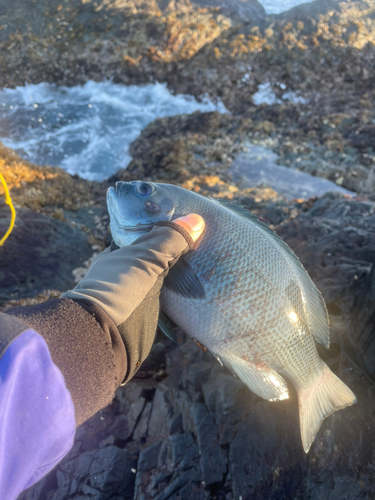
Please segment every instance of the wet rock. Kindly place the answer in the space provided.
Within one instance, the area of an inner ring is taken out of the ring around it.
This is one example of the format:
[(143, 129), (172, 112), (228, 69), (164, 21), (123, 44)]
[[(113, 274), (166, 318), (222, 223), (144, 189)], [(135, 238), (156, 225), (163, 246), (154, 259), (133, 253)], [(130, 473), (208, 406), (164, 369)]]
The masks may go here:
[(202, 477), (201, 472), (196, 462), (199, 458), (199, 452), (191, 433), (173, 435), (166, 440), (158, 442), (143, 450), (140, 454), (138, 462), (138, 466), (135, 490), (135, 497), (144, 500), (149, 499), (166, 500), (176, 495), (181, 498), (201, 498), (203, 499), (208, 498), (202, 486)]
[(309, 271), (310, 275), (323, 294), (329, 310), (334, 314), (339, 315), (351, 309), (357, 296), (364, 288), (371, 269), (375, 250), (374, 242), (375, 230), (375, 225), (372, 217), (375, 212), (374, 202), (367, 199), (363, 200), (347, 197), (339, 193), (328, 193), (315, 202), (311, 209), (298, 217), (280, 226), (278, 233), (294, 250)]
[[(122, 170), (110, 178), (110, 182), (132, 178), (148, 178), (162, 182), (166, 180), (182, 182), (189, 179), (195, 175), (223, 175), (230, 165), (233, 157), (240, 149), (241, 143), (251, 129), (251, 120), (234, 118), (228, 114), (213, 112), (205, 113), (195, 112), (190, 115), (182, 115), (157, 119), (146, 127), (138, 138), (130, 145), (130, 153), (133, 158), (126, 170)], [(212, 185), (218, 185), (215, 181)]]
[[(140, 84), (156, 81), (164, 82), (176, 93), (191, 94), (199, 98), (204, 95), (221, 100), (233, 115), (250, 118), (255, 124), (251, 139), (258, 144), (270, 146), (280, 157), (283, 165), (329, 179), (350, 190), (369, 193), (375, 189), (374, 112), (372, 104), (375, 98), (372, 77), (375, 70), (375, 33), (373, 19), (375, 6), (371, 0), (318, 0), (297, 7), (278, 16), (264, 16), (258, 3), (250, 0), (223, 2), (219, 0), (139, 2), (132, 0), (110, 1), (36, 2), (31, 16), (23, 23), (25, 0), (17, 0), (16, 4), (6, 0), (0, 12), (0, 66), (8, 69), (0, 74), (0, 86), (12, 86), (43, 81), (72, 85), (111, 77), (115, 83)], [(188, 152), (184, 140), (176, 140), (168, 154), (162, 141), (158, 145), (162, 152), (153, 159), (152, 173), (167, 178), (162, 171), (169, 171), (171, 177), (187, 163), (197, 170), (201, 165), (198, 151)], [(267, 83), (276, 96), (272, 104), (256, 104), (252, 96)]]
[[(22, 159), (12, 150), (3, 146), (0, 141), (0, 167), (9, 189), (13, 200), (16, 206), (50, 215), (64, 221), (64, 210), (73, 211), (86, 207), (105, 206), (105, 186), (82, 179), (77, 176), (72, 176), (60, 168), (47, 166), (43, 167), (36, 165)], [(1, 185), (0, 192), (4, 190)]]
[(51, 499), (56, 500), (63, 499), (69, 497), (74, 498), (85, 497), (100, 500), (117, 497), (125, 499), (133, 499), (133, 491), (135, 479), (134, 468), (137, 462), (135, 457), (130, 454), (128, 450), (122, 450), (113, 446), (108, 447), (90, 452), (86, 452), (74, 459), (69, 461), (65, 461), (56, 473), (57, 485), (58, 489)]
[[(16, 226), (1, 249), (0, 268), (0, 299), (3, 303), (7, 300), (33, 296), (45, 289), (51, 289), (65, 291), (74, 285), (74, 278), (72, 271), (83, 264), (92, 254), (93, 250), (86, 234), (68, 224), (41, 214), (24, 210), (17, 210)], [(0, 234), (4, 235), (9, 223), (9, 207), (2, 205), (0, 209)]]

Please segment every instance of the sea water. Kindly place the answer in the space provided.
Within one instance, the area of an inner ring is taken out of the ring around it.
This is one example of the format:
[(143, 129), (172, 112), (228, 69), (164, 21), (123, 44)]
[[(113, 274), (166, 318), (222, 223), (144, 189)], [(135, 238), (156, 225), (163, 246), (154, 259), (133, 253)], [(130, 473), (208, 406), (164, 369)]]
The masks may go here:
[(286, 198), (291, 199), (297, 198), (306, 199), (316, 196), (321, 196), (330, 191), (338, 191), (351, 196), (356, 194), (339, 186), (330, 180), (310, 175), (310, 174), (289, 168), (280, 164), (278, 155), (272, 151), (262, 146), (248, 142), (244, 144), (243, 151), (235, 158), (229, 172), (233, 180), (239, 187), (244, 188), (256, 186), (265, 186), (273, 188), (276, 192), (283, 194)]
[(128, 165), (131, 159), (128, 151), (130, 143), (136, 139), (144, 128), (156, 118), (194, 112), (198, 110), (204, 112), (212, 111), (227, 112), (222, 103), (214, 104), (208, 98), (198, 102), (194, 97), (186, 95), (172, 95), (164, 84), (159, 83), (140, 86), (127, 86), (106, 81), (99, 83), (90, 81), (82, 86), (69, 87), (60, 87), (46, 83), (0, 90), (0, 140), (4, 145), (13, 149), (22, 157), (39, 165), (59, 166), (71, 174), (77, 174), (86, 179), (101, 181)]
[(267, 14), (279, 14), (292, 8), (300, 4), (305, 3), (311, 3), (306, 1), (296, 0), (259, 0), (259, 3), (261, 3), (265, 10)]
[[(216, 110), (223, 113), (228, 112), (222, 103), (215, 104), (206, 98), (199, 102), (192, 96), (171, 94), (166, 86), (158, 83), (141, 86), (128, 86), (106, 82), (97, 83), (89, 80), (85, 85), (68, 88), (45, 83), (0, 90), (0, 142), (17, 151), (22, 157), (40, 165), (60, 166), (71, 174), (76, 174), (87, 179), (101, 181), (128, 165), (131, 160), (129, 146), (147, 125), (158, 117), (189, 113), (199, 110), (204, 112)], [(337, 190), (350, 194), (344, 189), (329, 181), (279, 165), (278, 158), (272, 151), (249, 143), (246, 150), (235, 159), (231, 170), (234, 180), (244, 186), (267, 185), (288, 197), (306, 198)], [(269, 84), (261, 84), (253, 98), (256, 104), (278, 102)], [(281, 98), (300, 102), (298, 96), (286, 94)]]

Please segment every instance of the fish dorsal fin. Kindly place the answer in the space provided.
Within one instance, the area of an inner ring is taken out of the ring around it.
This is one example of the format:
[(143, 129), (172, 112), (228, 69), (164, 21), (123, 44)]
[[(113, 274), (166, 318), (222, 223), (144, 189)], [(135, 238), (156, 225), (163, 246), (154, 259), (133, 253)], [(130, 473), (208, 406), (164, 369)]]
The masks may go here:
[(247, 385), (252, 392), (265, 399), (272, 401), (284, 400), (289, 398), (289, 394), (287, 384), (283, 377), (274, 370), (267, 367), (258, 367), (253, 363), (235, 355), (228, 356), (220, 354), (221, 361), (243, 382)]
[(231, 210), (241, 216), (251, 221), (256, 223), (264, 229), (274, 234), (276, 234), (255, 214), (251, 212), (248, 208), (240, 204), (235, 202), (222, 200), (218, 201), (219, 200), (213, 200), (221, 205)]
[(330, 344), (329, 335), (329, 319), (328, 314), (323, 297), (312, 281), (299, 259), (293, 251), (275, 232), (264, 223), (254, 214), (244, 207), (235, 203), (225, 202), (218, 202), (223, 206), (260, 227), (271, 239), (274, 243), (284, 250), (294, 273), (299, 279), (302, 285), (302, 289), (308, 325), (309, 330), (316, 341), (323, 345), (328, 349)]
[(183, 255), (172, 267), (164, 281), (165, 287), (174, 292), (188, 298), (201, 298), (205, 297), (205, 291), (199, 279), (191, 267), (185, 259)]

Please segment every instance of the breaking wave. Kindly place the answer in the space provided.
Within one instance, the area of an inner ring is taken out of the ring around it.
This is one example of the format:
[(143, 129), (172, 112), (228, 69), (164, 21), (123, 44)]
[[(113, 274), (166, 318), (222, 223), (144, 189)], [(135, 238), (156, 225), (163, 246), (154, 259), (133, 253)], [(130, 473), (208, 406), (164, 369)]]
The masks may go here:
[(222, 103), (214, 104), (208, 98), (199, 103), (194, 97), (186, 95), (172, 95), (164, 84), (150, 84), (143, 86), (127, 86), (106, 81), (100, 83), (88, 81), (84, 86), (62, 87), (46, 83), (0, 90), (0, 140), (4, 145), (13, 149), (22, 157), (39, 165), (59, 166), (71, 174), (77, 174), (86, 179), (101, 181), (128, 165), (131, 159), (128, 150), (130, 143), (135, 140), (146, 126), (157, 118), (193, 112), (199, 110), (204, 112), (211, 111), (228, 112)]

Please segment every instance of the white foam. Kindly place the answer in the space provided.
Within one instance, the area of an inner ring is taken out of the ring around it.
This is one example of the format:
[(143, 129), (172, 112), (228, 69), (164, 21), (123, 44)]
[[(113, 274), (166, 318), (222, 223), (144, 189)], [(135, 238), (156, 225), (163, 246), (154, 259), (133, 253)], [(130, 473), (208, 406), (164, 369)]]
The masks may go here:
[(257, 105), (266, 104), (270, 105), (283, 102), (277, 98), (269, 82), (259, 84), (257, 91), (252, 98), (254, 104)]
[[(276, 104), (281, 104), (285, 100), (298, 104), (305, 104), (309, 101), (295, 93), (296, 92), (289, 91), (282, 94), (282, 99), (278, 99), (275, 94), (271, 85), (268, 81), (259, 85), (257, 91), (252, 98), (254, 104), (257, 105), (265, 104), (269, 105)], [(278, 85), (283, 89), (286, 87), (283, 83)]]
[(282, 96), (283, 99), (298, 104), (307, 104), (308, 102), (309, 101), (301, 96), (299, 96), (294, 92), (291, 91), (284, 93)]
[(137, 138), (143, 129), (156, 118), (194, 112), (198, 110), (205, 112), (210, 111), (228, 112), (221, 102), (215, 104), (206, 97), (199, 103), (193, 96), (179, 95), (172, 95), (164, 84), (159, 83), (140, 86), (127, 86), (106, 81), (100, 83), (88, 81), (84, 86), (60, 87), (46, 83), (0, 90), (0, 139), (5, 145), (14, 149), (23, 157), (37, 164), (59, 166), (72, 174), (76, 174), (91, 180), (102, 180), (128, 165), (131, 159), (128, 150), (130, 143)]

